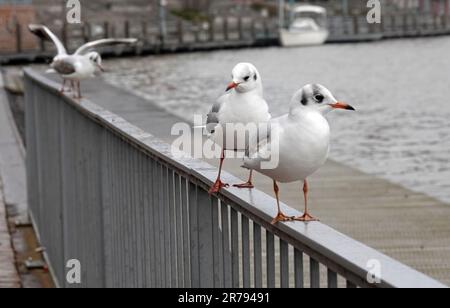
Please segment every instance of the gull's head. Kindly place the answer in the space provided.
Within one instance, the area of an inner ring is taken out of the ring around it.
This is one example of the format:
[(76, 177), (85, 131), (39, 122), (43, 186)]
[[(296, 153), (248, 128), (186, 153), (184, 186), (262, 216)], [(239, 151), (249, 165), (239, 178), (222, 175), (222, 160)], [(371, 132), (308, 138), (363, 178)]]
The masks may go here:
[(261, 91), (262, 95), (262, 84), (261, 77), (258, 71), (255, 66), (249, 63), (238, 63), (234, 68), (232, 72), (232, 81), (228, 86), (226, 92), (233, 90), (239, 93), (245, 93), (257, 90)]
[(103, 72), (105, 71), (102, 65), (102, 60), (101, 55), (97, 52), (89, 52), (86, 56), (93, 65), (99, 70)]
[(317, 111), (324, 115), (334, 110), (339, 109), (355, 111), (353, 107), (346, 103), (337, 100), (332, 93), (328, 89), (323, 86), (319, 84), (310, 84), (305, 86), (296, 93), (293, 98), (291, 104), (291, 113), (300, 112), (305, 109)]

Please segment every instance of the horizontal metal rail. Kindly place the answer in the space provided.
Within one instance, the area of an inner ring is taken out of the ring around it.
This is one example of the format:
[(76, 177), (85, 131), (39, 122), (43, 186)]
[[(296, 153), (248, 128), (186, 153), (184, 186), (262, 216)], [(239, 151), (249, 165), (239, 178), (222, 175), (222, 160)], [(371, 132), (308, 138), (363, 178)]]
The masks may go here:
[[(217, 169), (203, 162), (187, 157), (180, 159), (174, 157), (169, 146), (117, 116), (87, 100), (78, 102), (59, 93), (58, 85), (33, 70), (27, 69), (25, 75), (26, 96), (27, 156), (29, 197), (31, 215), (57, 284), (62, 287), (297, 287), (445, 287), (434, 280), (344, 235), (321, 223), (283, 223), (273, 226), (271, 222), (276, 213), (275, 200), (258, 190), (249, 191), (233, 189), (225, 190), (218, 196), (211, 196), (206, 192), (215, 179)], [(66, 280), (68, 260), (80, 260), (82, 278), (81, 285), (73, 285)], [(368, 271), (373, 269), (381, 276), (378, 284), (368, 279)], [(288, 216), (301, 214), (286, 205), (281, 205)], [(225, 181), (237, 182), (237, 178), (225, 173)]]

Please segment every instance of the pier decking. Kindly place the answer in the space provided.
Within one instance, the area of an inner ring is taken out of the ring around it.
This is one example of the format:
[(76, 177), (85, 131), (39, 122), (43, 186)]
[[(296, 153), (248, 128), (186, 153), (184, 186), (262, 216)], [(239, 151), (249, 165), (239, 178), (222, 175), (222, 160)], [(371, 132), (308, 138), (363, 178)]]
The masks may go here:
[[(330, 160), (319, 172), (310, 179), (311, 193), (311, 211), (324, 223), (347, 235), (396, 259), (448, 285), (450, 284), (450, 264), (444, 260), (450, 260), (450, 224), (450, 206), (425, 195), (408, 190), (400, 186), (358, 171)], [(83, 85), (85, 97), (95, 100), (98, 104), (164, 141), (171, 142), (170, 130), (173, 124), (182, 121), (176, 117), (155, 106), (150, 102), (104, 83), (101, 78)], [(297, 185), (281, 185), (281, 195), (283, 202), (299, 210), (303, 209), (301, 190)], [(240, 168), (241, 161), (226, 161), (225, 168), (229, 173), (246, 180), (247, 171)], [(271, 181), (257, 174), (255, 181), (256, 187), (269, 195), (273, 194)], [(215, 165), (217, 161), (208, 161)]]
[[(12, 242), (7, 223), (5, 189), (2, 179), (4, 169), (12, 166), (10, 164), (13, 159), (13, 152), (8, 151), (9, 155), (1, 155), (5, 152), (0, 153), (0, 288), (15, 288), (20, 287), (21, 283), (16, 268), (16, 261), (12, 246)], [(8, 122), (13, 119), (8, 119), (7, 106), (8, 103), (3, 91), (3, 81), (0, 73), (0, 146), (9, 149), (10, 144), (15, 142)]]

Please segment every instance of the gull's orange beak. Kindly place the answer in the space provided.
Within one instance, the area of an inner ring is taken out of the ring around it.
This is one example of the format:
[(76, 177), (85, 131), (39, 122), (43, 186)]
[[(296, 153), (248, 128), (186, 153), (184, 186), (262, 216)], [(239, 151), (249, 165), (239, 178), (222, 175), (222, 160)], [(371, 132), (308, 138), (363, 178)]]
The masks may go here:
[(227, 87), (226, 92), (230, 91), (230, 90), (234, 89), (239, 86), (239, 84), (234, 82), (231, 82)]
[(342, 109), (346, 110), (355, 111), (356, 109), (350, 105), (342, 102), (336, 102), (338, 103), (330, 104), (330, 105), (332, 108), (337, 109)]

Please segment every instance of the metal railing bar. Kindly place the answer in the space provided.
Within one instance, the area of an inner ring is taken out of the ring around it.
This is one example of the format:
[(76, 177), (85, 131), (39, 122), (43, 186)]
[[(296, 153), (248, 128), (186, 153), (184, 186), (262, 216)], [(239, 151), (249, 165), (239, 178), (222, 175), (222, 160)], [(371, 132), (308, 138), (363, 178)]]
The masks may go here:
[(238, 212), (231, 208), (230, 209), (231, 231), (231, 255), (232, 277), (232, 288), (239, 288), (240, 284), (239, 251), (239, 233), (238, 216)]
[(181, 182), (181, 190), (182, 212), (182, 218), (183, 240), (183, 251), (184, 283), (184, 287), (187, 288), (191, 287), (190, 260), (190, 234), (189, 215), (190, 211), (189, 210), (189, 201), (188, 188), (189, 182), (185, 178), (180, 176)]
[(289, 288), (289, 280), (290, 276), (289, 267), (289, 244), (284, 241), (280, 239), (280, 282), (281, 288)]
[(254, 258), (254, 287), (257, 288), (262, 288), (263, 286), (262, 262), (262, 247), (261, 242), (262, 244), (261, 227), (257, 223), (253, 223), (253, 236), (254, 252), (253, 250)]
[(214, 197), (210, 196), (206, 191), (200, 189), (197, 191), (198, 213), (198, 219), (199, 253), (200, 275), (200, 287), (206, 288), (214, 285), (214, 272), (212, 269), (214, 265), (213, 231), (212, 218), (212, 206)]
[(267, 270), (267, 287), (270, 288), (275, 288), (276, 286), (275, 273), (275, 239), (274, 234), (267, 230), (266, 231), (266, 249), (267, 267), (266, 272)]
[(230, 213), (228, 205), (225, 203), (221, 202), (221, 218), (222, 232), (222, 236), (223, 268), (223, 286), (226, 288), (232, 288), (232, 267), (231, 263), (232, 261), (231, 254), (230, 237), (231, 239), (230, 232)]
[(160, 207), (161, 203), (161, 179), (162, 175), (161, 166), (157, 161), (153, 161), (153, 166), (154, 170), (153, 177), (153, 188), (154, 196), (153, 194), (154, 214), (154, 220), (153, 220), (155, 227), (155, 248), (156, 262), (155, 260), (156, 268), (156, 287), (160, 288), (164, 287), (163, 276), (164, 261), (162, 253), (163, 251), (162, 237), (160, 225), (161, 221), (161, 211)]
[(138, 197), (137, 208), (135, 212), (136, 221), (137, 243), (137, 255), (136, 257), (138, 266), (137, 267), (137, 275), (138, 279), (137, 284), (138, 287), (143, 287), (147, 285), (146, 280), (147, 266), (148, 268), (149, 264), (145, 259), (145, 247), (147, 243), (145, 237), (145, 229), (146, 221), (144, 213), (146, 205), (145, 192), (149, 189), (148, 185), (143, 185), (147, 182), (144, 176), (146, 176), (145, 167), (145, 157), (143, 153), (136, 151), (137, 159), (137, 169), (135, 175), (136, 183), (135, 181), (136, 193)]
[(191, 278), (191, 288), (200, 288), (200, 281), (199, 256), (199, 240), (198, 235), (199, 231), (198, 220), (198, 207), (197, 186), (189, 181), (189, 215), (190, 237), (190, 256)]
[(177, 240), (176, 231), (176, 222), (175, 199), (175, 193), (176, 195), (175, 186), (175, 173), (173, 170), (169, 170), (168, 186), (169, 190), (169, 219), (170, 241), (170, 253), (171, 275), (171, 287), (178, 288), (177, 267), (177, 245), (176, 238)]
[(242, 245), (242, 266), (243, 288), (250, 288), (251, 281), (250, 254), (250, 233), (249, 229), (250, 222), (248, 218), (242, 215), (241, 220), (241, 225), (242, 233), (241, 237)]
[(295, 248), (294, 249), (294, 263), (295, 287), (298, 288), (304, 288), (304, 269), (303, 256), (303, 252)]
[(328, 269), (327, 272), (327, 282), (328, 288), (338, 288), (338, 278), (337, 273), (333, 272), (332, 270)]
[(313, 288), (320, 288), (320, 264), (314, 259), (310, 257), (310, 287)]
[[(378, 287), (443, 287), (443, 285), (428, 277), (384, 255), (379, 252), (353, 240), (322, 224), (318, 223), (310, 224), (307, 231), (304, 224), (294, 223), (280, 224), (272, 227), (270, 223), (276, 213), (273, 199), (258, 191), (248, 192), (231, 189), (222, 191), (220, 199), (262, 226), (295, 247), (300, 248), (326, 266), (360, 286), (367, 285), (365, 278), (367, 271), (366, 265), (369, 259), (378, 259), (385, 270), (382, 281)], [(181, 175), (186, 176), (189, 180), (198, 185), (200, 189), (205, 189), (211, 185), (216, 175), (216, 169), (202, 162), (188, 158), (179, 159), (172, 156), (169, 146), (159, 141), (118, 117), (85, 100), (80, 104), (65, 96), (61, 97), (58, 93), (57, 85), (32, 70), (26, 70), (27, 78), (33, 79), (34, 83), (60, 97), (70, 105), (95, 122), (125, 139), (128, 143), (149, 155), (157, 156), (158, 161), (162, 160), (167, 165)], [(290, 215), (298, 215), (299, 213), (283, 205), (286, 213)], [(238, 181), (234, 177), (224, 174), (225, 180)]]
[(183, 250), (183, 233), (184, 231), (182, 225), (182, 206), (181, 183), (181, 178), (176, 172), (174, 175), (174, 187), (175, 195), (174, 193), (175, 203), (175, 210), (176, 216), (175, 220), (176, 236), (176, 240), (177, 262), (176, 260), (177, 268), (177, 287), (182, 288), (184, 285), (184, 273)]
[(214, 288), (224, 288), (224, 267), (223, 263), (224, 259), (223, 250), (223, 228), (221, 225), (221, 218), (219, 214), (221, 213), (221, 206), (217, 198), (212, 198), (211, 207), (212, 205), (212, 218), (213, 238), (213, 242), (214, 262), (213, 266), (214, 276)]
[(156, 277), (155, 250), (156, 245), (155, 242), (155, 233), (153, 220), (154, 218), (154, 208), (155, 206), (153, 202), (154, 189), (153, 180), (154, 182), (153, 173), (154, 165), (151, 159), (145, 156), (144, 163), (143, 184), (147, 189), (145, 195), (144, 194), (145, 200), (144, 211), (143, 215), (146, 221), (145, 228), (144, 239), (146, 247), (145, 252), (145, 261), (147, 264), (147, 286), (152, 287), (156, 287), (155, 275)]

